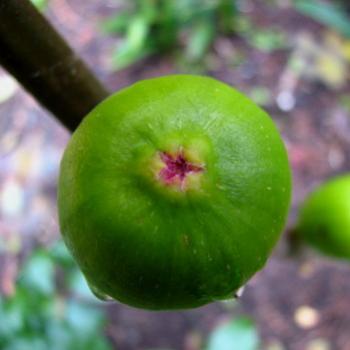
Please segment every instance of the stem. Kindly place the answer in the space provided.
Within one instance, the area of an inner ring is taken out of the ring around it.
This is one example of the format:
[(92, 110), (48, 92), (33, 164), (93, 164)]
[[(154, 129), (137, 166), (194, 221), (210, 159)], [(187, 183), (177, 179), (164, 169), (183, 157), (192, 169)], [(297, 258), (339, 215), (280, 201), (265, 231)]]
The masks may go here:
[(87, 67), (82, 60), (78, 57), (44, 17), (36, 9), (29, 0), (0, 0), (0, 63), (45, 107), (50, 111), (70, 130), (74, 131), (86, 114), (102, 100), (108, 96), (108, 92)]

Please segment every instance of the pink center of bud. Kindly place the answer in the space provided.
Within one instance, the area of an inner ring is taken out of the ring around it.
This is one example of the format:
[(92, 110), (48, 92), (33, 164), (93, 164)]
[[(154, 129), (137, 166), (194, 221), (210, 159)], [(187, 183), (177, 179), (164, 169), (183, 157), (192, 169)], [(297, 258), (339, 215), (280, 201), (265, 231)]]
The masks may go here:
[(159, 174), (159, 178), (165, 182), (163, 183), (170, 185), (170, 184), (179, 183), (182, 189), (184, 188), (186, 177), (188, 174), (201, 172), (204, 170), (203, 166), (194, 164), (185, 159), (183, 151), (180, 151), (174, 155), (164, 152), (160, 152), (160, 157), (164, 164), (164, 167), (160, 170)]

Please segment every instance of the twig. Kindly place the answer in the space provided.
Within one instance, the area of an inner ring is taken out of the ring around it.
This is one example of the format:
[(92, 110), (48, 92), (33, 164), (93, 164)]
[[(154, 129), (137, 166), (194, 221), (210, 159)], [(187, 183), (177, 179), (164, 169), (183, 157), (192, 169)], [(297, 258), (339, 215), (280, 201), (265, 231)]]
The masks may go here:
[(36, 9), (29, 0), (0, 0), (0, 63), (45, 107), (70, 130), (74, 131), (86, 114), (102, 100), (108, 96), (108, 92), (87, 67), (49, 23)]

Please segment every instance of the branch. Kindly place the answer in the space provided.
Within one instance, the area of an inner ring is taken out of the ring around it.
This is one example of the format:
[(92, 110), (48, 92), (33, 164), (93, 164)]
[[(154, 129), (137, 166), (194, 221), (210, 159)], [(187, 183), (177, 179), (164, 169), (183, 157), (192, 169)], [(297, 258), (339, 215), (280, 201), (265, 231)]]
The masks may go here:
[(0, 0), (0, 63), (45, 107), (51, 112), (70, 130), (74, 131), (86, 114), (102, 100), (108, 96), (108, 92), (87, 67), (82, 60), (78, 57), (44, 17), (36, 9), (29, 0)]

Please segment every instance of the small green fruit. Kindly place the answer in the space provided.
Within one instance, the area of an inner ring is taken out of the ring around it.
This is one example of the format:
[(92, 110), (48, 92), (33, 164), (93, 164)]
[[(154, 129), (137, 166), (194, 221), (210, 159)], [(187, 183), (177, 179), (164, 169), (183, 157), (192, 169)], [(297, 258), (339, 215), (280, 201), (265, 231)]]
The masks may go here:
[(282, 230), (290, 200), (290, 172), (286, 152), (277, 130), (267, 114), (240, 93), (228, 86), (210, 78), (190, 76), (171, 76), (140, 82), (113, 95), (96, 107), (83, 121), (74, 134), (65, 152), (61, 167), (58, 196), (60, 226), (65, 242), (70, 249), (94, 291), (133, 306), (150, 309), (176, 309), (197, 307), (230, 296), (264, 265)]
[(299, 222), (296, 231), (303, 239), (311, 245), (327, 255), (344, 259), (350, 259), (350, 175), (340, 177), (336, 178), (322, 185), (308, 197), (304, 205), (301, 210)]

